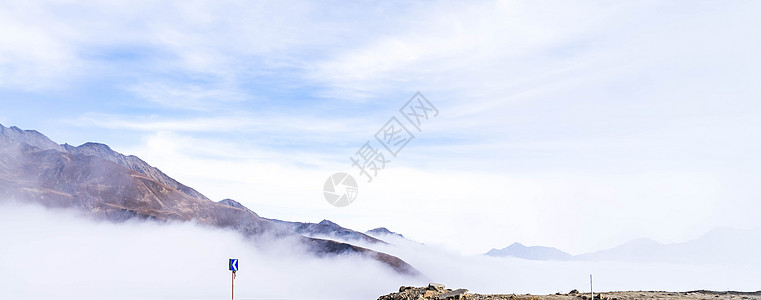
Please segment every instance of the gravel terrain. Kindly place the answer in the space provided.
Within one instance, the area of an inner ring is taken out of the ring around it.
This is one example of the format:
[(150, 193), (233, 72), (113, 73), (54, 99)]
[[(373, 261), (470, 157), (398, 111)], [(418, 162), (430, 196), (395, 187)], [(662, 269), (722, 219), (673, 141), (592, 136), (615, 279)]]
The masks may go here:
[[(514, 294), (492, 295), (483, 295), (470, 293), (465, 289), (447, 289), (444, 285), (432, 283), (427, 287), (411, 287), (401, 286), (398, 293), (393, 293), (379, 297), (378, 300), (458, 300), (462, 299), (473, 300), (496, 300), (509, 299), (532, 300), (590, 300), (590, 294), (574, 290), (564, 294), (561, 293), (549, 295)], [(649, 291), (638, 291), (604, 292), (594, 295), (594, 299), (605, 300), (653, 299), (711, 299), (715, 300), (730, 299), (754, 299), (761, 300), (761, 291), (755, 292), (724, 292), (706, 291), (677, 292)]]

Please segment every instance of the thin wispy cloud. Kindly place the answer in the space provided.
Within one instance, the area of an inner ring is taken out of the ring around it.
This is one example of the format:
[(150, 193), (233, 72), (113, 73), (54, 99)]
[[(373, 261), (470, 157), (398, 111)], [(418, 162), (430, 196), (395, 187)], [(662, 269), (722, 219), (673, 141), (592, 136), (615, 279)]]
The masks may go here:
[[(361, 119), (326, 119), (318, 115), (280, 115), (272, 112), (264, 113), (225, 113), (205, 114), (209, 116), (180, 117), (142, 116), (119, 115), (96, 113), (87, 113), (75, 119), (66, 122), (79, 127), (97, 127), (109, 129), (142, 131), (147, 133), (160, 132), (199, 133), (229, 133), (246, 134), (247, 139), (267, 138), (274, 141), (278, 140), (284, 143), (318, 143), (327, 142), (340, 145), (360, 139), (360, 134), (365, 134), (378, 127)], [(246, 143), (245, 139), (237, 142)]]
[(192, 84), (176, 83), (172, 84), (168, 83), (141, 83), (129, 88), (129, 91), (134, 93), (139, 97), (173, 109), (185, 109), (203, 111), (213, 110), (228, 105), (232, 102), (237, 102), (244, 101), (247, 97), (244, 93), (236, 92), (234, 88), (209, 87)]

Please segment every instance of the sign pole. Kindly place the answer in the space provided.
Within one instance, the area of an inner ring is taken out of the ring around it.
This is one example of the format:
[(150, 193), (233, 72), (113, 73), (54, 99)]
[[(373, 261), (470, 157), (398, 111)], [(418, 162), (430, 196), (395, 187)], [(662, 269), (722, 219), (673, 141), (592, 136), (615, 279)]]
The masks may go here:
[(234, 281), (236, 276), (236, 272), (238, 269), (238, 259), (229, 259), (229, 269), (231, 272), (231, 299), (234, 300)]

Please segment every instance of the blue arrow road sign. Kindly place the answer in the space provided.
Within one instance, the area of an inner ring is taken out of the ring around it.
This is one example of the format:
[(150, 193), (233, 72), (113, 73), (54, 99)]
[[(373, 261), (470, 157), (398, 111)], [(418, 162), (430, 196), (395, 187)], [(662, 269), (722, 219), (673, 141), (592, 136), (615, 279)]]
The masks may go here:
[(238, 270), (238, 259), (229, 259), (229, 270), (230, 270), (234, 272)]

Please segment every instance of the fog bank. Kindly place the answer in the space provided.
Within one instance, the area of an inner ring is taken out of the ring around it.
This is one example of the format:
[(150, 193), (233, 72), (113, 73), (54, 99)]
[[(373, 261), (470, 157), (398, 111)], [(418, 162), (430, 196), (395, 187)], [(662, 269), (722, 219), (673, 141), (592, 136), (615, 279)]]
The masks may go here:
[(439, 246), (422, 244), (395, 236), (379, 236), (391, 244), (359, 244), (364, 247), (394, 255), (406, 261), (425, 275), (421, 278), (412, 278), (399, 275), (375, 261), (349, 256), (319, 259), (307, 254), (296, 244), (285, 240), (258, 242), (247, 240), (236, 232), (187, 223), (130, 222), (118, 224), (91, 220), (73, 211), (51, 210), (36, 206), (0, 202), (0, 298), (7, 299), (227, 299), (230, 294), (230, 273), (227, 269), (227, 258), (240, 258), (240, 268), (236, 281), (236, 299), (373, 299), (397, 290), (400, 285), (423, 285), (429, 282), (440, 282), (451, 288), (465, 288), (478, 293), (523, 293), (544, 294), (589, 289), (589, 274), (594, 274), (595, 290), (603, 291), (626, 290), (657, 290), (682, 291), (702, 289), (755, 291), (761, 289), (761, 267), (756, 264), (696, 264), (557, 261), (539, 261), (481, 256), (466, 256)]
[(35, 206), (0, 203), (0, 298), (7, 299), (229, 299), (231, 275), (227, 265), (229, 258), (238, 258), (240, 268), (235, 281), (237, 299), (375, 299), (380, 295), (395, 290), (407, 280), (377, 262), (357, 257), (341, 257), (318, 259), (305, 253), (294, 244), (287, 241), (270, 241), (263, 245), (255, 246), (236, 232), (211, 228), (189, 223), (130, 222), (119, 224), (90, 220), (71, 211), (51, 210)]

